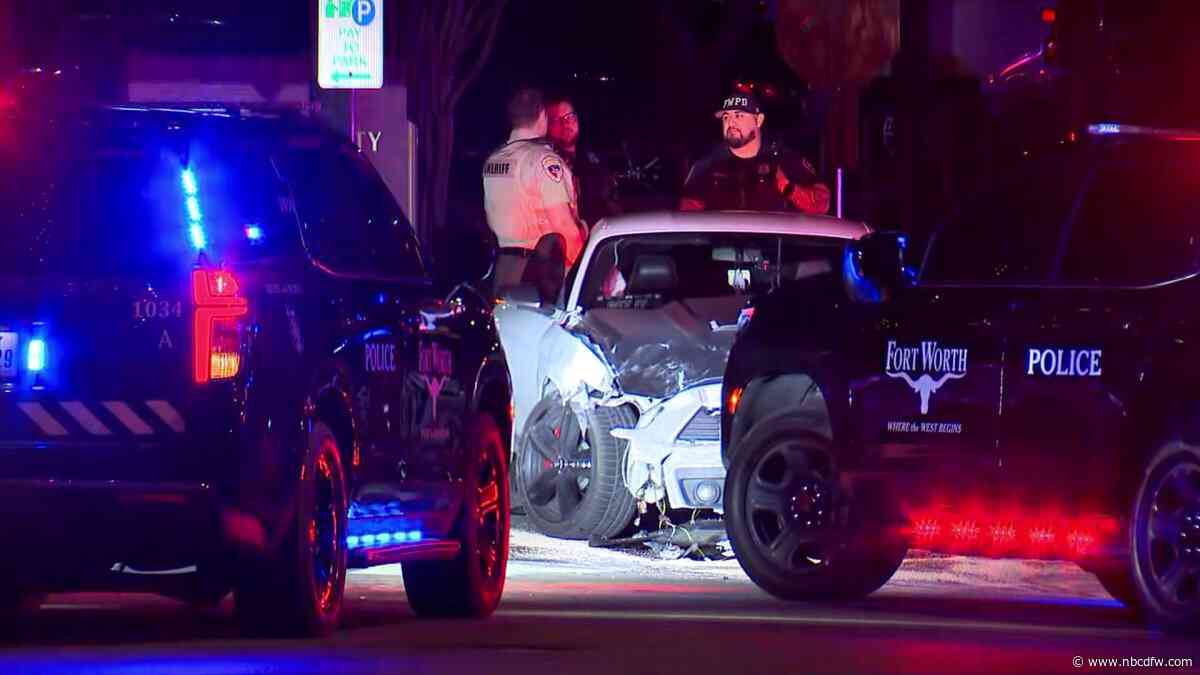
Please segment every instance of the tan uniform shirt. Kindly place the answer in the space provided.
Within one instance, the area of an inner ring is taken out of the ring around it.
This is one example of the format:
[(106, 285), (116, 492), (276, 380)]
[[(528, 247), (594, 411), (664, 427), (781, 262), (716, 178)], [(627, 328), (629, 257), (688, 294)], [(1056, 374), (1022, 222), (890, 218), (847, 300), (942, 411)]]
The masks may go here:
[(585, 234), (577, 227), (571, 227), (570, 231), (555, 230), (546, 209), (566, 204), (578, 221), (576, 197), (572, 173), (565, 162), (548, 143), (541, 139), (521, 139), (514, 134), (508, 143), (495, 151), (485, 161), (483, 172), (485, 207), (488, 223), (497, 236), (500, 246), (533, 249), (543, 235), (558, 232), (566, 241), (567, 265), (572, 264), (583, 248)]

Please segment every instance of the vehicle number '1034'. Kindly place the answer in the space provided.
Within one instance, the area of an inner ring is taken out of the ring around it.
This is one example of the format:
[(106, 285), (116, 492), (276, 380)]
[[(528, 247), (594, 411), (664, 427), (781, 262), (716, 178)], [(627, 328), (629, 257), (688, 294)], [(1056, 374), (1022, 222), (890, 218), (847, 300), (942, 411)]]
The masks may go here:
[(148, 300), (146, 301), (138, 301), (133, 303), (133, 318), (139, 320), (143, 319), (166, 318), (174, 317), (178, 318), (182, 317), (182, 304), (180, 300), (173, 303), (166, 301), (156, 301)]

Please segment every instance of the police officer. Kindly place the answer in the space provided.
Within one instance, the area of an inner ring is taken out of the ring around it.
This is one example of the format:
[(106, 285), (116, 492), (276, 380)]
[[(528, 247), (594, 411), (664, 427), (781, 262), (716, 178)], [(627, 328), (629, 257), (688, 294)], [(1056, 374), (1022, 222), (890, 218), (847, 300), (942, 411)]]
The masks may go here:
[(751, 210), (774, 211), (797, 210), (812, 214), (824, 214), (829, 210), (830, 194), (829, 188), (820, 182), (812, 165), (806, 159), (775, 142), (767, 142), (762, 136), (762, 127), (765, 117), (756, 99), (749, 93), (736, 92), (724, 99), (715, 116), (721, 121), (724, 141), (694, 165), (685, 181), (680, 206), (681, 210)]
[[(518, 91), (509, 102), (508, 113), (512, 128), (509, 140), (486, 159), (483, 169), (483, 182), (486, 214), (489, 226), (496, 234), (500, 247), (496, 267), (495, 286), (496, 290), (531, 281), (541, 286), (553, 280), (532, 277), (525, 273), (553, 267), (547, 261), (547, 257), (559, 255), (564, 258), (558, 266), (570, 266), (581, 251), (587, 236), (587, 227), (578, 217), (573, 175), (566, 163), (546, 140), (548, 118), (542, 92), (527, 88)], [(561, 271), (555, 283), (562, 285)]]
[(575, 185), (580, 216), (587, 223), (593, 225), (602, 218), (619, 214), (623, 211), (613, 198), (613, 177), (596, 154), (586, 148), (579, 148), (580, 118), (573, 103), (568, 97), (551, 97), (547, 105), (548, 123), (548, 138), (569, 166), (575, 177)]

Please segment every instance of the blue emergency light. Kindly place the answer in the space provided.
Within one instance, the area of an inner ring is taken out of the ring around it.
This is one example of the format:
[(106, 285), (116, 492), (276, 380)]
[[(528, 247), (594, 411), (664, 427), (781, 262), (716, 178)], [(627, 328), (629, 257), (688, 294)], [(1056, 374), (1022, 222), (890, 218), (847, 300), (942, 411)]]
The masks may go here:
[(185, 203), (188, 219), (188, 235), (190, 242), (195, 249), (201, 250), (207, 247), (207, 239), (203, 224), (203, 214), (200, 206), (198, 194), (198, 182), (194, 172), (191, 168), (184, 168), (181, 173), (181, 183), (185, 198)]
[(45, 341), (39, 338), (35, 338), (30, 341), (27, 350), (26, 369), (30, 372), (40, 372), (45, 369), (47, 352)]

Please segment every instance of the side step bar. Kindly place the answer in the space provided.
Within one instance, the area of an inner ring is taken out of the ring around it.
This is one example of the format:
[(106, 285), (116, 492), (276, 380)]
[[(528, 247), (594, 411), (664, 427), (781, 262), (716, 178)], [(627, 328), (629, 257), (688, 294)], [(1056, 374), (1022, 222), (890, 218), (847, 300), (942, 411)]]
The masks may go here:
[(457, 556), (462, 548), (460, 542), (448, 540), (443, 541), (433, 540), (351, 550), (348, 565), (352, 568), (363, 568), (377, 565), (426, 560), (449, 560)]

